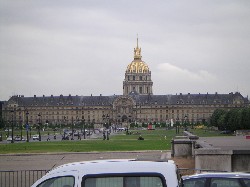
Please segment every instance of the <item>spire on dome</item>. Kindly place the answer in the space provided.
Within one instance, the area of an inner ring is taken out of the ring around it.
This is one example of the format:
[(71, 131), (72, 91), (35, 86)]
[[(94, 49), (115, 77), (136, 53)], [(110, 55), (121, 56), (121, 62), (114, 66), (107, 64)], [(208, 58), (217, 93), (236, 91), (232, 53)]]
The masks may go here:
[(137, 35), (137, 45), (135, 49), (134, 47), (134, 60), (137, 60), (135, 59), (140, 60), (141, 60), (141, 56), (142, 58), (141, 53), (141, 48), (139, 48), (138, 41), (138, 33)]
[(137, 35), (137, 49), (138, 47), (138, 33)]

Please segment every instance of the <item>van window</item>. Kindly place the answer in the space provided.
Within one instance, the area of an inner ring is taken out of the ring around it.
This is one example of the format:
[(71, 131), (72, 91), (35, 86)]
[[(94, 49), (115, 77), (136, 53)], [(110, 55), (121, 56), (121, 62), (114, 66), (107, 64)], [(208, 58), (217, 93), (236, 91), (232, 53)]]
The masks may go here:
[(186, 187), (205, 187), (205, 184), (206, 178), (199, 178), (195, 179), (186, 180), (182, 183), (184, 183), (183, 186)]
[(211, 187), (241, 187), (241, 185), (239, 179), (235, 178), (212, 178), (211, 181)]
[(245, 183), (246, 187), (250, 187), (250, 179), (243, 179), (244, 183)]
[(82, 187), (150, 187), (154, 186), (161, 187), (165, 187), (164, 183), (161, 177), (159, 176), (107, 176), (103, 177), (102, 176), (98, 177), (86, 177), (84, 180), (83, 178)]
[(47, 180), (42, 182), (42, 183), (37, 186), (38, 187), (74, 187), (74, 177), (72, 176), (63, 176), (61, 177), (51, 178)]

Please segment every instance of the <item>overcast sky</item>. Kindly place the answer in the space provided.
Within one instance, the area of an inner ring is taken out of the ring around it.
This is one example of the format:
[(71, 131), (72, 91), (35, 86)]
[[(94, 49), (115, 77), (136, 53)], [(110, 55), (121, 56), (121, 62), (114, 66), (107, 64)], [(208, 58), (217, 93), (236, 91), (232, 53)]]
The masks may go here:
[(203, 93), (227, 93), (239, 91), (245, 97), (250, 94), (250, 0), (244, 0), (170, 0), (123, 0), (71, 0), (0, 0), (0, 100), (8, 100), (10, 96), (15, 95), (33, 96), (69, 95), (121, 95), (126, 66), (133, 61), (133, 50), (136, 46), (136, 37), (139, 36), (139, 45), (142, 50), (142, 60), (150, 67), (153, 83), (153, 93), (156, 95), (181, 93), (185, 94), (190, 93), (194, 94)]

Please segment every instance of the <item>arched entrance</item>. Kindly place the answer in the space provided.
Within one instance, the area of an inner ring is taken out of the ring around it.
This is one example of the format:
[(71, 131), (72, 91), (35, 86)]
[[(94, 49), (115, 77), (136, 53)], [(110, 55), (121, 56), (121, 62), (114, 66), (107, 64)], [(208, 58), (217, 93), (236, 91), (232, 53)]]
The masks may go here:
[(114, 116), (116, 116), (115, 122), (116, 120), (117, 124), (118, 125), (127, 126), (128, 124), (132, 122), (133, 116), (133, 108), (135, 104), (135, 102), (132, 97), (128, 96), (120, 96), (114, 100), (113, 105)]
[(128, 122), (128, 118), (125, 114), (124, 116), (123, 114), (122, 119), (123, 124), (124, 122)]

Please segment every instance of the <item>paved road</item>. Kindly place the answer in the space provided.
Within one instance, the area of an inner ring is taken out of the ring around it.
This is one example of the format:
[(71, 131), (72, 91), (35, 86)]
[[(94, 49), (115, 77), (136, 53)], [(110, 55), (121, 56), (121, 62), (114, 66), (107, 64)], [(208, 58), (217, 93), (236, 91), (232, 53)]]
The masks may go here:
[(95, 160), (106, 159), (130, 159), (137, 158), (150, 159), (154, 158), (157, 159), (161, 159), (170, 158), (170, 152), (168, 151), (164, 152), (160, 151), (136, 151), (134, 152), (103, 152), (81, 153), (61, 153), (55, 154), (57, 153), (51, 154), (31, 154), (9, 155), (0, 155), (0, 170), (25, 170), (50, 169), (57, 166), (67, 163), (81, 161)]
[(211, 145), (216, 148), (220, 148), (224, 150), (250, 150), (250, 139), (246, 139), (246, 137), (244, 136), (234, 136), (226, 137), (228, 136), (224, 136), (222, 137), (200, 137), (199, 141), (203, 141), (208, 144)]

